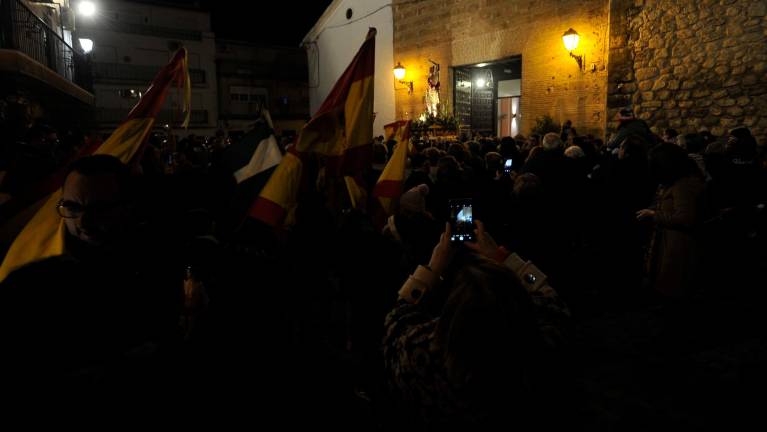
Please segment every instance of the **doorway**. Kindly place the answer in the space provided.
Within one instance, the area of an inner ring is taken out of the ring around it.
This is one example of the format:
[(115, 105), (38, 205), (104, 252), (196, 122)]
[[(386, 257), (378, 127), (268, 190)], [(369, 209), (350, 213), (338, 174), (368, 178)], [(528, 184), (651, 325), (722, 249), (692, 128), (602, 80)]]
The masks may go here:
[(521, 55), (500, 60), (469, 65), (453, 67), (454, 114), (460, 123), (462, 134), (489, 136), (515, 136), (518, 132), (519, 119), (521, 115), (520, 109), (521, 87)]

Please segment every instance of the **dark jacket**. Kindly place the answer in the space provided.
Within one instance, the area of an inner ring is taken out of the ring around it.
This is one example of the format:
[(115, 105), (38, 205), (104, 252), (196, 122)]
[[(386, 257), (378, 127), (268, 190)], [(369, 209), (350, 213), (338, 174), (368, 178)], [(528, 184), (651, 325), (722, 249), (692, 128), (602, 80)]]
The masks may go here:
[(633, 119), (624, 122), (619, 125), (615, 136), (608, 142), (607, 146), (610, 151), (618, 148), (629, 136), (637, 135), (642, 139), (647, 142), (648, 146), (647, 150), (654, 146), (655, 142), (654, 136), (645, 121), (637, 119)]

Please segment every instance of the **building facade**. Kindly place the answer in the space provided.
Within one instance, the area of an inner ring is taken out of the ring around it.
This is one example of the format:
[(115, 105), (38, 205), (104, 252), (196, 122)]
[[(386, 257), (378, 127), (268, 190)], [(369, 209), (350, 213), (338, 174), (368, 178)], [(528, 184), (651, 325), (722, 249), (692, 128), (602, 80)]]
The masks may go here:
[[(95, 44), (91, 55), (96, 109), (96, 121), (98, 129), (104, 132), (110, 132), (124, 120), (161, 67), (165, 65), (176, 51), (183, 46), (188, 52), (190, 75), (192, 84), (191, 117), (189, 128), (180, 134), (213, 135), (218, 127), (218, 103), (215, 61), (215, 38), (211, 28), (209, 13), (195, 7), (187, 8), (155, 2), (104, 0), (99, 2), (97, 14), (88, 19), (78, 19), (77, 36), (92, 39)], [(180, 108), (180, 93), (172, 89), (159, 116), (157, 124), (179, 124), (183, 119)]]
[[(671, 126), (683, 132), (693, 132), (706, 128), (717, 136), (736, 126), (749, 126), (763, 145), (767, 133), (767, 3), (763, 0), (555, 0), (522, 1), (516, 0), (393, 0), (394, 60), (408, 66), (406, 81), (414, 81), (413, 94), (396, 93), (395, 111), (398, 118), (415, 118), (422, 112), (430, 63), (437, 62), (447, 69), (447, 79), (443, 79), (439, 95), (462, 122), (480, 120), (476, 129), (487, 129), (487, 116), (497, 126), (503, 121), (498, 90), (477, 93), (477, 77), (488, 77), (481, 69), (497, 64), (519, 61), (518, 133), (528, 134), (539, 117), (549, 115), (558, 124), (570, 119), (580, 132), (603, 136), (616, 128), (615, 113), (628, 105), (657, 131)], [(572, 28), (579, 34), (579, 43), (571, 54), (582, 57), (580, 65), (564, 46), (563, 34)]]
[(395, 111), (395, 93), (407, 93), (408, 89), (392, 81), (392, 71), (394, 67), (393, 45), (392, 0), (334, 0), (305, 37), (302, 43), (307, 55), (309, 72), (309, 92), (310, 114), (315, 113), (363, 43), (370, 27), (377, 28), (374, 94), (374, 111), (376, 115), (374, 122), (374, 130), (376, 135), (383, 133), (383, 125), (390, 123), (398, 118)]
[(216, 63), (217, 67), (220, 125), (222, 129), (230, 133), (245, 132), (260, 115), (261, 106), (268, 108), (278, 134), (290, 135), (298, 132), (309, 118), (309, 90), (307, 84), (307, 73), (306, 56), (300, 48), (267, 46), (239, 41), (218, 39), (216, 45)]
[(53, 126), (67, 126), (90, 118), (94, 102), (91, 86), (89, 65), (86, 57), (77, 44), (73, 45), (74, 17), (68, 0), (60, 0), (48, 2), (36, 2), (24, 0), (0, 0), (0, 100), (5, 105), (24, 106), (29, 118), (24, 121), (33, 122), (38, 118)]

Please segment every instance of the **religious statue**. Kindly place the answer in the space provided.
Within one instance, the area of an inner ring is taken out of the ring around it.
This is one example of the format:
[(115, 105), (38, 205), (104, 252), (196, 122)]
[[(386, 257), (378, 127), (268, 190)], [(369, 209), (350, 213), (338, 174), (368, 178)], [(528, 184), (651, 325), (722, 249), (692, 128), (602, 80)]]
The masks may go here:
[(427, 88), (425, 98), (426, 112), (431, 116), (437, 116), (439, 104), (440, 102), (439, 97), (440, 81), (439, 77), (440, 65), (430, 60), (433, 65), (430, 68), (427, 83)]

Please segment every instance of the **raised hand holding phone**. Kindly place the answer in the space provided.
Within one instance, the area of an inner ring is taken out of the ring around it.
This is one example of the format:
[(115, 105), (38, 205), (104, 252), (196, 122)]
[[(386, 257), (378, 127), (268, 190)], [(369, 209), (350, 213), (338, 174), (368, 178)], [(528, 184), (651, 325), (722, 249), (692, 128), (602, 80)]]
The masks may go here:
[(451, 236), (451, 227), (450, 223), (445, 223), (445, 232), (441, 234), (440, 239), (433, 251), (428, 267), (437, 277), (441, 277), (447, 267), (452, 259)]
[(451, 235), (448, 240), (456, 242), (470, 241), (474, 240), (473, 213), (472, 199), (451, 199), (449, 202), (449, 210), (450, 218), (449, 222), (451, 229)]
[(465, 242), (464, 245), (473, 251), (490, 259), (495, 259), (499, 249), (494, 239), (485, 230), (484, 224), (477, 219), (476, 224), (477, 227), (474, 231), (476, 235), (476, 242)]

